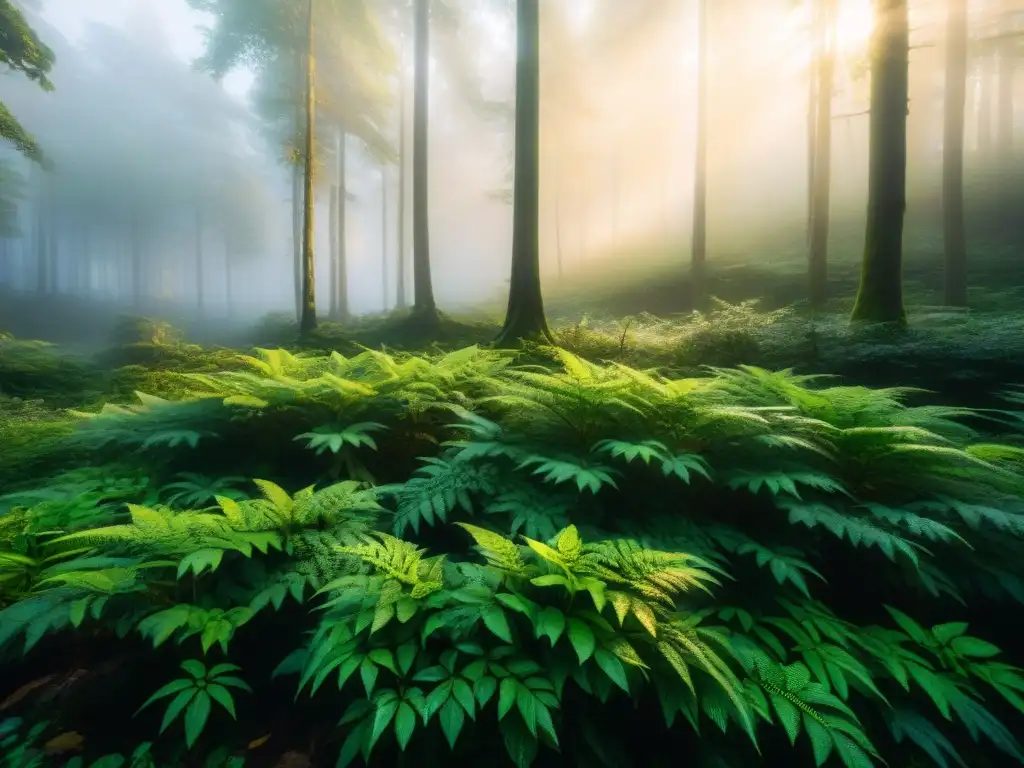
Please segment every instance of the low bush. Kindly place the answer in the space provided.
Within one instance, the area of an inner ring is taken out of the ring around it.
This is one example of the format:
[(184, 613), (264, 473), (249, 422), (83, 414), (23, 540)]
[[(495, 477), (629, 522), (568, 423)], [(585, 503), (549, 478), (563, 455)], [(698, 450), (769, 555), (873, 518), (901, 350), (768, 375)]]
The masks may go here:
[[(937, 765), (997, 766), (1024, 757), (1013, 732), (1024, 712), (1024, 674), (1015, 664), (1016, 632), (1005, 607), (1024, 603), (1024, 569), (1015, 553), (1024, 530), (1024, 451), (1010, 437), (993, 443), (982, 432), (990, 422), (1009, 435), (1022, 425), (1018, 401), (997, 412), (905, 403), (913, 391), (842, 386), (763, 368), (709, 369), (699, 376), (674, 380), (618, 364), (597, 365), (563, 350), (547, 350), (558, 366), (523, 366), (511, 354), (470, 348), (443, 355), (296, 356), (279, 349), (243, 359), (248, 369), (183, 375), (192, 392), (170, 401), (149, 395), (86, 417), (57, 451), (89, 452), (96, 469), (63, 468), (0, 501), (0, 652), (6, 678), (20, 683), (8, 738), (39, 760), (75, 749), (84, 761), (123, 751), (126, 726), (154, 740), (139, 748), (159, 766), (301, 754), (311, 764), (403, 765), (496, 759), (502, 749), (511, 765), (666, 766), (685, 754), (701, 765), (903, 765), (929, 757)], [(52, 703), (59, 679), (60, 723), (26, 731)], [(68, 668), (90, 671), (67, 683)]]

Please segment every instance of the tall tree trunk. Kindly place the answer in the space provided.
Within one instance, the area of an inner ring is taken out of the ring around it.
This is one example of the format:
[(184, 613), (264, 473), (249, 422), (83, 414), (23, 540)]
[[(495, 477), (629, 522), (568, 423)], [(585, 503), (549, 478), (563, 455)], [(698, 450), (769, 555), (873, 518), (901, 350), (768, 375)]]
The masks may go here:
[(400, 81), (399, 94), (400, 103), (399, 110), (399, 150), (398, 165), (399, 169), (398, 180), (397, 226), (396, 307), (403, 310), (407, 305), (406, 277), (407, 273), (406, 225), (407, 167), (407, 129), (406, 120), (407, 80), (405, 63), (406, 43), (403, 35), (401, 45), (400, 67), (399, 74)]
[(47, 243), (48, 247), (47, 252), (49, 280), (49, 292), (53, 294), (59, 294), (61, 289), (60, 258), (60, 219), (55, 205), (51, 202), (49, 207), (47, 220), (48, 232)]
[(875, 0), (875, 29), (870, 58), (871, 81), (868, 198), (864, 249), (860, 285), (851, 319), (855, 322), (906, 322), (902, 290), (902, 240), (906, 202), (907, 130), (909, 41), (908, 0)]
[(314, 330), (317, 324), (316, 307), (315, 255), (314, 248), (315, 226), (315, 188), (314, 184), (315, 162), (314, 126), (315, 120), (315, 61), (314, 38), (314, 0), (308, 0), (305, 105), (305, 122), (303, 218), (303, 299), (299, 325), (302, 333)]
[(343, 323), (349, 321), (351, 317), (348, 286), (347, 253), (347, 135), (343, 127), (339, 127), (337, 137), (337, 173), (338, 195), (336, 214), (337, 242), (335, 282), (332, 288), (337, 298), (337, 309), (336, 320)]
[(698, 35), (695, 160), (694, 167), (694, 189), (692, 219), (691, 274), (692, 306), (700, 311), (706, 309), (708, 302), (706, 279), (706, 201), (707, 182), (706, 171), (707, 147), (707, 65), (708, 61), (707, 42), (707, 0), (699, 0), (698, 13)]
[(204, 315), (205, 310), (204, 281), (204, 254), (203, 247), (204, 221), (204, 212), (201, 204), (196, 204), (195, 235), (195, 254), (196, 260), (195, 269), (196, 305), (200, 318)]
[(388, 168), (387, 164), (381, 164), (381, 171), (381, 268), (382, 290), (382, 308), (384, 312), (388, 311), (389, 306), (388, 283), (387, 254), (387, 237), (388, 229), (387, 206), (388, 201), (387, 190), (387, 176)]
[(338, 233), (338, 226), (339, 206), (338, 202), (339, 192), (337, 184), (333, 184), (330, 189), (329, 232), (329, 274), (328, 278), (329, 292), (329, 298), (328, 315), (332, 320), (336, 320), (338, 316), (338, 295), (336, 291), (337, 283), (338, 253), (339, 242)]
[(561, 221), (561, 212), (559, 192), (556, 192), (555, 207), (555, 226), (556, 244), (557, 274), (560, 281), (564, 276), (563, 251), (562, 244)]
[(963, 187), (965, 110), (966, 104), (968, 23), (967, 18), (967, 0), (947, 0), (945, 67), (943, 161), (943, 218), (945, 265), (945, 304), (951, 306), (967, 306), (968, 295), (966, 242)]
[(540, 191), (539, 132), (540, 115), (539, 96), (540, 87), (539, 68), (539, 0), (517, 0), (516, 10), (517, 28), (515, 135), (515, 166), (513, 196), (513, 234), (511, 274), (508, 304), (504, 324), (496, 340), (497, 346), (517, 346), (524, 340), (552, 340), (544, 312), (541, 284), (539, 244), (539, 195)]
[(224, 263), (225, 305), (226, 315), (230, 319), (233, 313), (233, 288), (232, 279), (233, 275), (234, 251), (235, 247), (233, 238), (229, 236), (225, 239), (224, 248), (224, 253), (225, 259)]
[(415, 60), (413, 148), (413, 256), (414, 310), (416, 314), (436, 315), (436, 305), (433, 291), (429, 248), (428, 183), (428, 115), (429, 93), (429, 24), (430, 0), (415, 0)]
[(300, 166), (296, 161), (292, 168), (292, 227), (294, 304), (296, 321), (301, 316), (302, 298), (302, 254), (302, 213), (303, 209), (302, 200), (302, 171)]
[(816, 3), (815, 46), (818, 54), (813, 74), (816, 81), (813, 176), (811, 189), (809, 263), (809, 298), (812, 308), (820, 309), (827, 300), (828, 260), (828, 241), (830, 225), (831, 154), (832, 150), (832, 97), (835, 57), (836, 0), (820, 0)]

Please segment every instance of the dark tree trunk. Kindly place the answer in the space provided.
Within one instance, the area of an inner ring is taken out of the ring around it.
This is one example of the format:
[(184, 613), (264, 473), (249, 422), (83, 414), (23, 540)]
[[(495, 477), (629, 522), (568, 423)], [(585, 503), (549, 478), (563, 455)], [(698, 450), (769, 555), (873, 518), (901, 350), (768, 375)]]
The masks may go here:
[(295, 308), (295, 314), (297, 321), (301, 314), (302, 298), (302, 209), (302, 174), (300, 164), (294, 163), (292, 171), (292, 234), (293, 256), (293, 280)]
[(964, 163), (963, 157), (966, 101), (968, 24), (967, 19), (967, 0), (947, 0), (945, 67), (943, 161), (943, 218), (945, 265), (945, 304), (949, 306), (967, 306), (968, 299), (966, 242), (963, 185)]
[(204, 253), (203, 249), (204, 215), (202, 204), (197, 204), (196, 209), (195, 232), (195, 252), (196, 262), (195, 267), (196, 305), (200, 318), (204, 315), (205, 307), (204, 286)]
[(906, 190), (909, 33), (907, 0), (874, 0), (876, 27), (870, 58), (871, 81), (868, 198), (864, 249), (860, 285), (851, 319), (855, 322), (906, 322), (902, 290), (902, 241), (906, 200)]
[(830, 225), (830, 207), (832, 132), (832, 95), (835, 59), (836, 0), (819, 0), (815, 9), (815, 47), (818, 54), (814, 69), (814, 77), (816, 81), (815, 116), (810, 219), (809, 270), (809, 300), (812, 308), (820, 309), (827, 300), (828, 286), (828, 241)]
[(553, 341), (546, 321), (542, 296), (539, 251), (539, 89), (539, 0), (517, 0), (517, 38), (515, 136), (515, 166), (513, 196), (513, 234), (511, 276), (508, 304), (504, 325), (495, 341), (498, 346), (516, 347), (524, 340)]
[(413, 257), (414, 313), (419, 314), (436, 315), (436, 305), (433, 291), (429, 247), (428, 186), (428, 115), (429, 93), (429, 24), (430, 0), (416, 0), (415, 11), (415, 62), (413, 148)]
[(406, 254), (406, 238), (407, 154), (407, 130), (406, 119), (407, 81), (405, 63), (406, 43), (403, 35), (401, 46), (400, 80), (399, 95), (400, 102), (399, 111), (399, 148), (398, 165), (399, 169), (398, 180), (397, 225), (396, 292), (396, 307), (400, 309), (407, 307), (407, 296), (406, 279), (407, 273)]
[(336, 253), (335, 282), (332, 287), (337, 302), (336, 321), (344, 323), (349, 321), (351, 317), (349, 299), (347, 261), (347, 135), (343, 128), (339, 128), (337, 138), (337, 169), (338, 195), (336, 211), (336, 226), (337, 230)]
[(315, 115), (315, 61), (314, 38), (314, 0), (308, 0), (305, 105), (305, 124), (303, 212), (303, 297), (299, 324), (301, 333), (313, 331), (317, 325), (316, 306), (315, 256), (314, 246), (315, 232), (315, 188), (314, 184), (315, 164), (315, 135), (314, 131)]
[(694, 175), (694, 189), (692, 221), (691, 268), (691, 292), (692, 306), (699, 310), (707, 309), (708, 302), (706, 272), (706, 203), (707, 181), (706, 170), (707, 148), (707, 31), (707, 0), (700, 0), (698, 10), (698, 53), (697, 58), (696, 137)]

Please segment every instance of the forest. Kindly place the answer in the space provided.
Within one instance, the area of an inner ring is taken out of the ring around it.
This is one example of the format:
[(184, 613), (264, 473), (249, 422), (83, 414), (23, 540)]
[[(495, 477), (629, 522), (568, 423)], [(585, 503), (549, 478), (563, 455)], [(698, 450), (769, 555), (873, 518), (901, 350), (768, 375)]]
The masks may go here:
[(749, 768), (753, 766), (999, 768), (1024, 763), (1024, 650), (1016, 620), (1024, 604), (1024, 261), (1023, 0), (0, 0), (0, 619), (0, 768), (405, 768), (459, 765)]

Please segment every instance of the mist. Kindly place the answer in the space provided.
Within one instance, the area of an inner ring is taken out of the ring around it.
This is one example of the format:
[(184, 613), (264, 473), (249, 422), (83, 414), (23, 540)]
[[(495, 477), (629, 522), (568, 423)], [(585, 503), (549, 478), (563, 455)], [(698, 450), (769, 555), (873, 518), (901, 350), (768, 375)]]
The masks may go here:
[[(16, 290), (72, 296), (107, 308), (205, 321), (250, 322), (269, 313), (295, 315), (292, 186), (287, 121), (272, 125), (254, 102), (254, 71), (234, 66), (219, 80), (195, 65), (213, 19), (178, 0), (141, 0), (111, 4), (105, 0), (46, 0), (23, 4), (28, 19), (56, 56), (49, 93), (18, 77), (5, 81), (4, 99), (52, 160), (52, 171), (44, 173), (4, 146), (0, 158), (21, 180), (20, 198), (3, 247), (0, 281)], [(688, 258), (694, 173), (696, 53), (696, 4), (679, 0), (550, 0), (541, 5), (541, 261), (546, 291), (555, 297), (598, 281), (684, 265)], [(807, 13), (788, 0), (716, 0), (710, 4), (708, 39), (708, 262), (765, 262), (799, 257), (806, 243), (808, 82), (812, 51)], [(434, 290), (440, 307), (494, 311), (505, 299), (511, 254), (511, 182), (515, 68), (515, 21), (507, 3), (477, 0), (458, 4), (457, 18), (433, 28), (429, 119), (429, 225)], [(412, 120), (412, 43), (408, 29), (380, 2), (383, 34), (395, 67), (372, 75), (383, 104), (374, 142), (349, 135), (345, 243), (349, 309), (356, 317), (394, 308), (400, 246), (411, 261), (410, 223), (399, 246), (398, 158), (402, 99), (408, 129)], [(853, 261), (862, 247), (867, 174), (868, 108), (867, 44), (872, 28), (870, 0), (840, 0), (833, 110), (831, 259)], [(943, 3), (911, 2), (908, 252), (939, 252), (938, 184), (942, 149)], [(985, 176), (1015, 144), (1012, 109), (1020, 83), (999, 81), (1003, 99), (996, 102), (991, 60), (977, 59), (968, 85), (967, 177)], [(331, 244), (332, 139), (324, 133), (317, 167), (315, 243), (320, 304), (327, 306)], [(1017, 244), (1020, 232), (988, 228), (978, 235)], [(983, 27), (986, 10), (977, 1), (971, 28)], [(982, 194), (973, 207), (992, 208)]]

